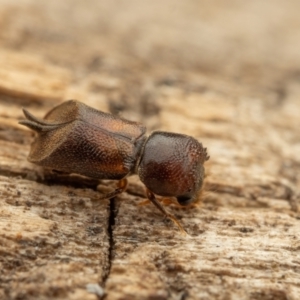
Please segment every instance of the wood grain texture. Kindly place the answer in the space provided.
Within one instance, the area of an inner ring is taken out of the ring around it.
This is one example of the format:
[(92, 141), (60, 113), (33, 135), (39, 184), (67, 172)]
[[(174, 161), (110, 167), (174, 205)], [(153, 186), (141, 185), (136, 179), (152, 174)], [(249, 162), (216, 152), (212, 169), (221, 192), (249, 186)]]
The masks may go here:
[[(93, 0), (83, 2), (78, 0), (40, 2), (36, 0), (24, 0), (14, 4), (5, 0), (0, 0), (0, 280), (0, 299), (175, 299), (300, 299), (299, 213), (300, 183), (299, 167), (300, 139), (299, 28), (299, 2), (295, 0), (286, 2), (276, 1), (227, 2), (183, 1), (168, 0), (161, 2), (130, 0), (125, 3)], [(114, 182), (93, 180), (74, 175), (55, 174), (31, 164), (26, 160), (34, 134), (16, 122), (22, 118), (22, 106), (40, 118), (52, 107), (67, 99), (77, 99), (97, 109), (118, 114), (125, 118), (145, 124), (150, 132), (157, 129), (192, 135), (204, 144), (211, 158), (206, 165), (207, 174), (205, 188), (197, 205), (185, 208), (167, 204), (166, 209), (178, 218), (188, 233), (185, 237), (150, 204), (145, 204), (144, 188), (137, 176), (130, 177), (128, 191), (111, 201), (96, 201), (102, 194), (114, 188)]]

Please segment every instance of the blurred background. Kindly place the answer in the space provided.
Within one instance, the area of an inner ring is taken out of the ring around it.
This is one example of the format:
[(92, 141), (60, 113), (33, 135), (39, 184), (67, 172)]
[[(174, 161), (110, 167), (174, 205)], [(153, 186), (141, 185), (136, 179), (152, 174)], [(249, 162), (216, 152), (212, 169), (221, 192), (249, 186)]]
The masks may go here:
[[(153, 85), (188, 85), (187, 89), (205, 90), (205, 78), (210, 77), (233, 81), (252, 87), (254, 92), (263, 89), (268, 89), (275, 93), (280, 101), (286, 92), (287, 81), (298, 81), (300, 77), (300, 20), (299, 16), (300, 4), (297, 0), (284, 1), (278, 0), (255, 1), (189, 0), (142, 1), (136, 0), (119, 1), (73, 0), (59, 1), (17, 0), (0, 0), (0, 51), (15, 51), (43, 58), (47, 63), (65, 68), (69, 71), (70, 80), (74, 85), (74, 94), (79, 81), (84, 86), (84, 80), (94, 74), (102, 75), (94, 85), (94, 91), (101, 95), (101, 89), (110, 90), (111, 103), (116, 103), (111, 108), (120, 109), (125, 108), (129, 98), (133, 97), (139, 102), (140, 93), (147, 94)], [(2, 52), (0, 80), (5, 81), (4, 67), (8, 64), (14, 64), (14, 59)], [(50, 96), (69, 96), (60, 94), (58, 85)], [(112, 91), (117, 88), (123, 91), (116, 96)], [(1, 88), (8, 88), (4, 83), (0, 81)], [(132, 102), (141, 110), (140, 104)]]
[[(300, 166), (300, 161), (296, 154), (300, 149), (299, 141), (300, 113), (300, 2), (296, 0), (284, 1), (279, 0), (251, 1), (229, 0), (185, 0), (145, 1), (133, 0), (121, 1), (71, 0), (59, 1), (17, 0), (0, 0), (0, 117), (22, 118), (20, 106), (29, 107), (34, 114), (41, 116), (51, 107), (66, 99), (77, 99), (98, 109), (118, 114), (129, 119), (143, 122), (150, 131), (156, 129), (175, 131), (190, 134), (204, 141), (209, 146), (211, 155), (218, 164), (217, 157), (227, 157), (241, 168), (250, 161), (256, 168), (250, 172), (264, 172), (269, 169), (271, 174), (283, 174), (299, 184), (300, 177), (289, 171), (291, 166)], [(270, 153), (278, 159), (270, 158)], [(243, 147), (242, 154), (237, 150)]]

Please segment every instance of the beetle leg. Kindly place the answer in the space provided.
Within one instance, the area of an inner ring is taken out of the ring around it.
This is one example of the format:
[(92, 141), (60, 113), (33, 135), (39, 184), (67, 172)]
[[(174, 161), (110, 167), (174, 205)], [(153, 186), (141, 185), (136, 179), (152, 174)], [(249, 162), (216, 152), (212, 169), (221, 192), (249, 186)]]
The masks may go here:
[(176, 202), (174, 201), (170, 198), (163, 198), (159, 201), (165, 206), (173, 205), (178, 206), (176, 205), (181, 206)]
[(151, 204), (151, 201), (147, 199), (147, 200), (142, 201), (137, 204), (140, 206), (144, 206), (149, 204), (150, 202)]
[[(179, 203), (175, 201), (170, 198), (165, 198), (157, 199), (156, 197), (156, 200), (160, 202), (163, 206), (168, 206), (173, 205), (181, 209), (188, 209), (192, 207), (192, 208), (197, 207), (200, 205), (202, 204), (197, 202), (195, 203), (190, 204), (187, 206), (183, 206), (179, 204)], [(137, 204), (140, 206), (145, 206), (152, 202), (148, 199), (143, 201), (142, 201)]]
[(166, 217), (173, 221), (174, 224), (177, 225), (182, 233), (187, 234), (186, 232), (178, 220), (172, 215), (167, 212), (162, 205), (156, 198), (154, 194), (148, 189), (146, 191), (147, 197), (163, 214)]
[(100, 200), (109, 199), (113, 198), (119, 194), (120, 194), (126, 190), (128, 183), (127, 179), (125, 178), (121, 179), (118, 183), (118, 185), (117, 189), (114, 190), (116, 191), (111, 192), (107, 194), (106, 194), (100, 198)]
[[(183, 207), (180, 205), (176, 202), (169, 198), (165, 198), (159, 199), (156, 198), (156, 200), (163, 204), (165, 206), (174, 205), (179, 207)], [(142, 201), (138, 203), (139, 206), (143, 206), (147, 205), (152, 202), (148, 199), (143, 201)]]
[[(174, 201), (168, 198), (164, 198), (160, 199), (155, 198), (156, 200), (160, 202), (164, 205), (166, 205), (164, 206), (170, 205), (172, 204), (177, 205), (181, 207), (181, 205), (180, 205)], [(142, 201), (137, 205), (142, 206), (147, 205), (152, 202), (148, 199), (143, 201)]]

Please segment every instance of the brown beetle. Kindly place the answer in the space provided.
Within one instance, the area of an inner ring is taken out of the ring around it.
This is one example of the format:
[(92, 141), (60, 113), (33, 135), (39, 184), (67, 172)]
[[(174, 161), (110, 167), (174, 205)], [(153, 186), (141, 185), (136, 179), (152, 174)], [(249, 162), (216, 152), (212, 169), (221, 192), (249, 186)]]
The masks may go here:
[(37, 137), (32, 144), (28, 160), (33, 163), (56, 170), (68, 173), (74, 173), (98, 179), (110, 179), (119, 180), (118, 187), (115, 191), (106, 195), (100, 199), (109, 199), (124, 191), (127, 186), (127, 176), (137, 173), (147, 189), (147, 197), (164, 215), (176, 223), (182, 231), (184, 231), (177, 219), (166, 211), (160, 202), (156, 199), (155, 194), (162, 196), (176, 197), (179, 204), (184, 205), (194, 202), (197, 198), (203, 185), (205, 170), (203, 165), (205, 161), (209, 159), (205, 148), (194, 138), (186, 135), (159, 131), (153, 132), (147, 139), (145, 135), (146, 129), (142, 124), (123, 119), (113, 115), (96, 110), (78, 101), (70, 100), (55, 107), (42, 119), (37, 118), (24, 109), (24, 114), (27, 120), (20, 121), (20, 124), (24, 125), (38, 133)]

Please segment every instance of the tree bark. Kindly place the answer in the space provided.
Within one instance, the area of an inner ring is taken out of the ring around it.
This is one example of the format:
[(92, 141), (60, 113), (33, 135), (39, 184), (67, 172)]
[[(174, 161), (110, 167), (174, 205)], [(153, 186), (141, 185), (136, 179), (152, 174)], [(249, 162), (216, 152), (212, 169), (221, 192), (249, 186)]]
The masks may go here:
[[(299, 77), (300, 55), (288, 45), (299, 46), (299, 2), (293, 1), (282, 4), (272, 1), (237, 4), (233, 0), (225, 8), (220, 1), (200, 5), (194, 1), (167, 1), (160, 4), (130, 0), (126, 10), (109, 1), (90, 1), (83, 5), (81, 1), (54, 1), (42, 5), (36, 0), (28, 0), (14, 5), (3, 0), (0, 4), (0, 222), (0, 299), (294, 299), (300, 299), (299, 212), (298, 207), (300, 183), (299, 167), (300, 89)], [(22, 106), (40, 118), (52, 107), (67, 99), (76, 99), (94, 107), (146, 125), (149, 133), (155, 129), (192, 135), (206, 146), (211, 159), (206, 163), (205, 185), (198, 204), (185, 208), (167, 204), (166, 210), (175, 215), (188, 233), (184, 235), (151, 204), (145, 204), (145, 190), (137, 175), (130, 177), (128, 191), (111, 200), (99, 201), (101, 195), (114, 188), (115, 182), (53, 173), (31, 164), (26, 160), (34, 134), (17, 123), (22, 117)], [(263, 16), (263, 23), (255, 16)]]

